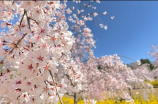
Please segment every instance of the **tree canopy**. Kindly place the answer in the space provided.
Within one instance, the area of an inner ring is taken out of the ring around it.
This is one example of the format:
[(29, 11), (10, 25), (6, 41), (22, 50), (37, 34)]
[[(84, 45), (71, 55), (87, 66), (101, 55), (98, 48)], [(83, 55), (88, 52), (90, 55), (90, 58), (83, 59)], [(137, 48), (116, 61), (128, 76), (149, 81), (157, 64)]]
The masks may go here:
[(150, 71), (151, 70), (155, 69), (154, 68), (154, 66), (149, 59), (140, 59), (141, 63), (141, 65), (145, 64), (149, 64)]

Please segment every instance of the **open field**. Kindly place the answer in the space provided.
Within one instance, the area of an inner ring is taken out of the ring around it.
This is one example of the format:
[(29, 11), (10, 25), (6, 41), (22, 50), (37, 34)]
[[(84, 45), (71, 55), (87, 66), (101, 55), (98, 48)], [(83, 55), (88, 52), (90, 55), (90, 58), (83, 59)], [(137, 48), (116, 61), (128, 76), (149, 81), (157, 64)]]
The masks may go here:
[[(133, 98), (137, 97), (136, 98), (140, 99), (142, 97), (145, 99), (151, 98), (150, 97), (150, 95), (152, 95), (158, 98), (158, 88), (154, 88), (152, 89), (135, 89), (128, 91), (130, 90), (125, 90), (124, 92), (130, 93), (131, 97)], [(115, 93), (119, 95), (123, 92), (119, 91), (116, 91), (112, 92), (107, 91), (106, 93), (105, 91), (105, 96), (104, 94), (105, 98), (111, 98), (111, 96), (109, 96), (109, 93)], [(114, 95), (113, 98), (115, 99)], [(147, 96), (148, 94), (149, 96)]]
[[(134, 90), (131, 90), (133, 98), (135, 94), (136, 95), (139, 97), (141, 96), (142, 93), (143, 95), (144, 90), (147, 90), (145, 89), (138, 89)], [(151, 95), (152, 95), (158, 98), (158, 88), (153, 88), (153, 90), (151, 89), (146, 89), (148, 90), (148, 94)]]
[[(158, 88), (153, 88), (153, 90), (151, 89), (138, 89), (132, 90), (130, 91), (131, 95), (135, 100), (134, 104), (158, 104)], [(124, 101), (120, 102), (119, 100), (117, 103), (113, 100), (108, 100), (108, 99), (105, 101), (99, 101), (95, 104), (131, 104), (129, 103), (128, 103)], [(62, 99), (64, 103), (65, 104), (71, 104), (75, 103), (73, 101), (73, 97), (72, 97), (65, 95)], [(142, 94), (147, 95), (148, 93), (149, 97), (148, 98), (144, 98), (145, 100), (142, 99), (142, 95), (144, 95)], [(81, 100), (77, 103), (80, 104), (84, 104), (83, 100)], [(144, 94), (145, 91), (143, 90), (148, 90), (147, 93), (147, 94)], [(108, 97), (105, 93), (106, 98), (108, 98)], [(116, 92), (118, 94), (121, 92), (118, 92), (120, 91)], [(151, 96), (152, 95), (154, 96)]]

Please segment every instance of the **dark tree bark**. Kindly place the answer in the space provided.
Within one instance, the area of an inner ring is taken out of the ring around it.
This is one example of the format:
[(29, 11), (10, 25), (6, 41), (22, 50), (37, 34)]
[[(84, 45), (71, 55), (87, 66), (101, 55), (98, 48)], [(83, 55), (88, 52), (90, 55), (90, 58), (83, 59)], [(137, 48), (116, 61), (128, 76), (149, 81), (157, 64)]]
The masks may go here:
[(77, 104), (77, 100), (76, 97), (77, 99), (76, 95), (78, 94), (74, 93), (74, 104)]

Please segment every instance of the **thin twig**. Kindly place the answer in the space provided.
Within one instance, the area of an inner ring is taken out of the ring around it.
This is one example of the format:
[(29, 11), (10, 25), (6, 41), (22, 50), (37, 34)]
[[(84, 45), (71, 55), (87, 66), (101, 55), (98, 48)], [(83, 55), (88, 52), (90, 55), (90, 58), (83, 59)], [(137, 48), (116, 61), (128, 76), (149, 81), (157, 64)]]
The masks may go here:
[(69, 75), (65, 74), (68, 79), (69, 79), (72, 86), (74, 87), (74, 83), (73, 85), (71, 78), (70, 80)]
[(54, 27), (54, 25), (50, 23), (51, 26)]
[(28, 33), (24, 34), (20, 40), (16, 43), (14, 47), (9, 53), (10, 55), (16, 47), (18, 47), (19, 44), (27, 34)]
[(38, 26), (39, 24), (36, 20), (29, 17), (28, 16), (29, 19), (34, 21)]
[(28, 26), (29, 24), (29, 28), (31, 31), (30, 20), (30, 16), (29, 18), (26, 11), (27, 20)]
[(22, 17), (20, 21), (19, 28), (21, 31), (21, 26), (25, 13), (26, 15), (26, 10), (24, 10), (24, 15), (23, 13)]
[(51, 86), (54, 86), (52, 83), (47, 80), (44, 81), (48, 82)]

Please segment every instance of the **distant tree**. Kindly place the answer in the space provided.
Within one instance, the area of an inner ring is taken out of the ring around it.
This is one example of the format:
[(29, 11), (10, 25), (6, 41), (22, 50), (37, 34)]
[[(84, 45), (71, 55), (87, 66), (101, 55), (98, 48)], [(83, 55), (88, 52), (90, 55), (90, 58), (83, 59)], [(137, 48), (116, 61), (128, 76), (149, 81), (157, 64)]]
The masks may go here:
[(100, 64), (99, 66), (98, 64), (98, 70), (99, 70), (103, 69)]
[(125, 64), (128, 66), (126, 67), (130, 67), (133, 71), (134, 67), (131, 65), (129, 64)]
[(154, 65), (151, 63), (149, 59), (140, 59), (141, 63), (141, 65), (145, 64), (149, 64), (150, 71), (151, 70), (155, 69), (154, 68)]

